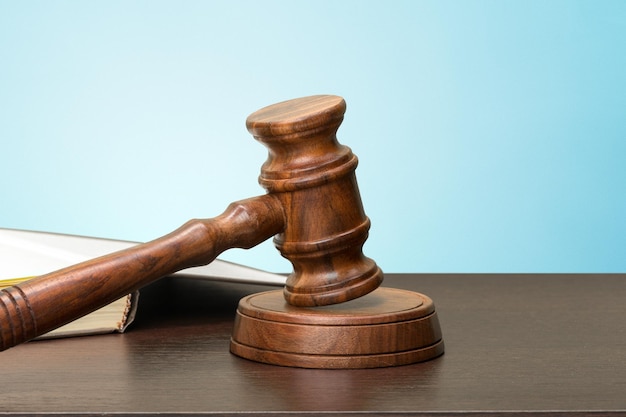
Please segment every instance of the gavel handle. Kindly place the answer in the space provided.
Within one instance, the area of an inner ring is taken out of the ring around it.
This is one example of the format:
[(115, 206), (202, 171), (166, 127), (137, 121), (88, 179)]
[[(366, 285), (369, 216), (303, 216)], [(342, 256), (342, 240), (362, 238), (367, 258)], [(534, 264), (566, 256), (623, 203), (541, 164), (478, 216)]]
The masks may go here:
[(0, 350), (4, 350), (43, 334), (85, 315), (164, 276), (189, 267), (208, 264), (227, 248), (250, 248), (283, 231), (285, 222), (284, 211), (278, 199), (270, 194), (232, 203), (223, 214), (211, 219), (201, 220), (191, 220), (173, 232), (153, 241), (97, 258), (44, 275), (0, 291)]

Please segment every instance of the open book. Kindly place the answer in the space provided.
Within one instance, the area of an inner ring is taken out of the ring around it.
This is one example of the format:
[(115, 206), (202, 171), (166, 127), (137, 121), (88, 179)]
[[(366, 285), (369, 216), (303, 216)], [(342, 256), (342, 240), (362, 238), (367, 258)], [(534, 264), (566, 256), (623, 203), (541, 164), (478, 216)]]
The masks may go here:
[[(5, 287), (13, 285), (39, 275), (54, 271), (74, 264), (134, 246), (138, 242), (132, 242), (79, 236), (0, 228), (0, 291)], [(123, 332), (133, 320), (138, 301), (138, 292), (126, 296), (92, 313), (39, 337), (41, 338), (64, 337), (93, 334)], [(282, 286), (287, 278), (283, 276), (217, 259), (208, 265), (186, 269), (174, 275), (212, 280), (262, 284)]]

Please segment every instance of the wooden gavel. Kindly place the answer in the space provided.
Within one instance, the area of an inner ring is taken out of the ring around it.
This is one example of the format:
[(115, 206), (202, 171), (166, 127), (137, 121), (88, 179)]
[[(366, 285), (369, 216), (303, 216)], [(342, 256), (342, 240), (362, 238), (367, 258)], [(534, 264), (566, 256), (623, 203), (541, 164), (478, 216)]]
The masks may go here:
[(269, 157), (262, 167), (259, 181), (268, 194), (232, 203), (223, 214), (211, 219), (189, 221), (174, 232), (150, 242), (62, 269), (0, 291), (0, 351), (25, 342), (87, 314), (164, 276), (189, 267), (208, 264), (227, 248), (250, 248), (273, 236), (276, 247), (293, 264), (293, 272), (288, 278), (282, 294), (287, 309), (334, 305), (364, 296), (379, 287), (384, 276), (374, 261), (362, 255), (362, 247), (368, 236), (370, 222), (364, 212), (355, 177), (357, 158), (349, 148), (338, 143), (336, 133), (346, 110), (346, 103), (341, 97), (322, 95), (291, 100), (266, 107), (250, 115), (246, 122), (249, 132), (268, 148)]

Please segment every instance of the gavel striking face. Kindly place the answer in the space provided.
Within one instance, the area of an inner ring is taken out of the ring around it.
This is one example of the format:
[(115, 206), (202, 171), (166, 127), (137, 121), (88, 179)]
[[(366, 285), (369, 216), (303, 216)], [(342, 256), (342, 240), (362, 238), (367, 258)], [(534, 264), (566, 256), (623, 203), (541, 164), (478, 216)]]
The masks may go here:
[[(220, 216), (205, 220), (191, 220), (175, 231), (156, 240), (44, 275), (0, 292), (0, 351), (22, 343), (63, 325), (95, 310), (162, 277), (186, 268), (210, 263), (223, 251), (230, 248), (250, 248), (273, 236), (275, 244), (283, 256), (292, 262), (293, 268), (283, 292), (287, 321), (292, 320), (293, 309), (308, 309), (318, 306), (331, 306), (361, 297), (375, 290), (383, 280), (382, 272), (373, 261), (362, 254), (362, 247), (367, 238), (370, 223), (363, 209), (354, 173), (358, 161), (349, 148), (338, 143), (335, 135), (346, 110), (345, 100), (336, 96), (312, 96), (279, 103), (259, 110), (248, 117), (246, 124), (253, 136), (267, 147), (270, 155), (262, 167), (259, 181), (268, 194), (233, 203)], [(343, 367), (386, 366), (429, 359), (444, 352), (431, 300), (421, 296), (410, 302), (418, 312), (412, 319), (425, 314), (430, 314), (427, 324), (437, 345), (429, 355), (413, 355), (411, 360), (394, 363), (363, 361)], [(302, 365), (253, 357), (247, 357), (254, 360), (291, 366)], [(311, 367), (336, 367), (317, 360)], [(380, 314), (376, 312), (374, 321), (380, 322)], [(264, 316), (263, 310), (252, 314)], [(397, 327), (390, 318), (390, 327)]]

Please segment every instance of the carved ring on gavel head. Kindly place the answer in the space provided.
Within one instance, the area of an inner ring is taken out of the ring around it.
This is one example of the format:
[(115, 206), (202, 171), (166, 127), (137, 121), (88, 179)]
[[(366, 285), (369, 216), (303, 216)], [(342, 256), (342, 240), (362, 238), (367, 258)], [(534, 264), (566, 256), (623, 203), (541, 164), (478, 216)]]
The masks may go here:
[(374, 261), (362, 255), (362, 247), (368, 236), (370, 223), (363, 209), (355, 177), (357, 159), (349, 148), (338, 143), (336, 133), (347, 108), (342, 97), (324, 95), (300, 98), (269, 106), (249, 115), (246, 125), (251, 134), (268, 148), (268, 158), (262, 167), (259, 181), (268, 194), (232, 203), (222, 215), (210, 219), (189, 221), (174, 232), (150, 242), (53, 272), (0, 291), (0, 351), (24, 342), (87, 314), (159, 278), (189, 267), (210, 263), (223, 251), (230, 248), (250, 248), (273, 236), (276, 247), (294, 265), (283, 291), (271, 291), (246, 297), (239, 302), (230, 348), (233, 354), (252, 360), (278, 365), (315, 368), (361, 368), (401, 365), (431, 359), (443, 354), (443, 343), (434, 304), (428, 297), (418, 293), (382, 287), (383, 274)]

